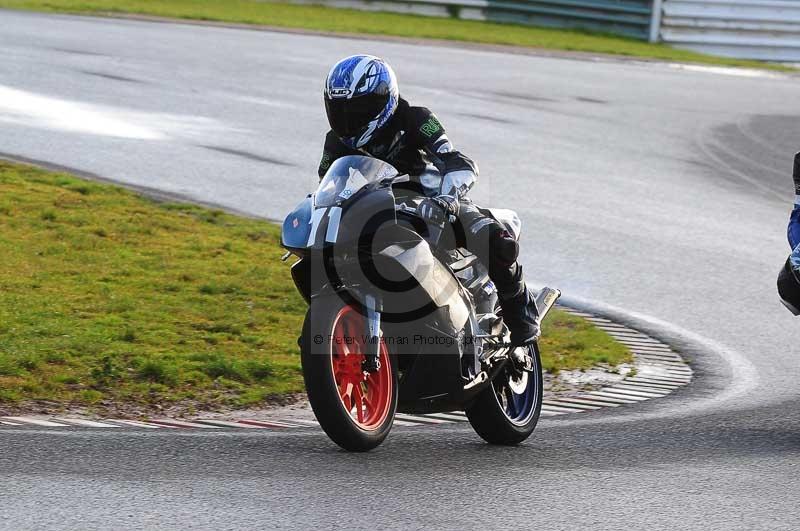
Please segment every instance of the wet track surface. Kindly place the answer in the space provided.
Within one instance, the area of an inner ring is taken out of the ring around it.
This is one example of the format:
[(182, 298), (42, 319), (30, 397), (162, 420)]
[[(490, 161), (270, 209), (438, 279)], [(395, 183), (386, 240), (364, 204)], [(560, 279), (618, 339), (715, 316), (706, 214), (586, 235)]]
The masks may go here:
[(276, 33), (0, 12), (0, 153), (52, 162), (136, 186), (278, 219), (314, 186), (325, 122), (321, 99), (322, 80), (334, 60), (359, 50), (384, 56), (396, 67), (403, 95), (435, 109), (456, 145), (479, 162), (483, 177), (472, 195), (477, 202), (517, 209), (523, 220), (523, 263), (535, 283), (555, 285), (574, 298), (632, 312), (658, 336), (683, 346), (698, 375), (694, 383), (666, 398), (628, 408), (544, 420), (531, 440), (517, 449), (488, 448), (465, 426), (398, 428), (382, 448), (366, 456), (341, 453), (316, 429), (279, 433), (217, 431), (213, 433), (12, 429), (0, 430), (0, 529), (40, 529), (309, 527), (586, 528), (789, 529), (799, 527), (800, 443), (798, 322), (778, 304), (773, 280), (787, 253), (785, 222), (792, 202), (791, 157), (800, 147), (800, 78), (624, 62), (576, 60)]

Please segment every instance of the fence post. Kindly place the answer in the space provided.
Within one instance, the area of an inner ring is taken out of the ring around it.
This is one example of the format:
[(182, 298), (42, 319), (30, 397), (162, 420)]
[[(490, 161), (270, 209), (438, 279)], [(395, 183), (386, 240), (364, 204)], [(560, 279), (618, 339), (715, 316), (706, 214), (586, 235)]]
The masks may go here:
[(662, 0), (653, 0), (650, 25), (649, 30), (649, 35), (648, 42), (655, 43), (659, 41), (662, 15)]

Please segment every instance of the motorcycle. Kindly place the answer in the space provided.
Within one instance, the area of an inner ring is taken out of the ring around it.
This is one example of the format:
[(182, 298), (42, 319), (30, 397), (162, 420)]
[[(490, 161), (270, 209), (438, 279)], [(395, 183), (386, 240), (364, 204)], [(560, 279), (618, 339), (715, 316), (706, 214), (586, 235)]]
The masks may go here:
[[(422, 197), (407, 178), (386, 162), (364, 156), (347, 156), (333, 162), (314, 193), (309, 195), (284, 219), (281, 246), (299, 259), (291, 266), (292, 279), (309, 306), (299, 341), (304, 379), (310, 404), (321, 427), (334, 442), (348, 451), (367, 451), (381, 444), (391, 430), (396, 412), (421, 414), (463, 410), (475, 431), (490, 444), (515, 445), (530, 437), (539, 419), (542, 399), (542, 371), (538, 343), (516, 348), (511, 345), (494, 285), (477, 257), (457, 244), (456, 223), (427, 224), (416, 212)], [(536, 297), (541, 319), (553, 307), (561, 292), (545, 287)], [(520, 223), (513, 211), (488, 209), (518, 239)]]

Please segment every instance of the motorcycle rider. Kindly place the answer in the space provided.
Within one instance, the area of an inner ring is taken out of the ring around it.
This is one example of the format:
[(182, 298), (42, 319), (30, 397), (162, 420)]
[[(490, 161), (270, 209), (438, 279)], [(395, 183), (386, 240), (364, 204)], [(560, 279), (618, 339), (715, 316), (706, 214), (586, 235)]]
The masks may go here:
[[(369, 155), (391, 164), (402, 174), (408, 174), (422, 189), (426, 196), (417, 211), (431, 223), (441, 223), (454, 216), (465, 241), (459, 242), (478, 256), (496, 287), (505, 322), (511, 333), (511, 340), (514, 345), (524, 345), (535, 341), (540, 333), (539, 316), (535, 301), (525, 284), (521, 266), (517, 260), (519, 249), (516, 239), (507, 228), (470, 200), (466, 195), (477, 180), (478, 167), (470, 158), (456, 150), (436, 116), (428, 108), (412, 106), (399, 95), (398, 83), (391, 67), (380, 58), (368, 55), (354, 55), (336, 62), (327, 76), (324, 93), (325, 107), (331, 129), (327, 134), (318, 171), (321, 178), (336, 159), (349, 155)], [(431, 171), (430, 162), (437, 171)]]
[(790, 246), (793, 250), (779, 274), (777, 283), (779, 294), (784, 305), (795, 315), (800, 315), (800, 153), (797, 153), (794, 158), (793, 177), (796, 195), (793, 209), (791, 213), (787, 229), (787, 234)]

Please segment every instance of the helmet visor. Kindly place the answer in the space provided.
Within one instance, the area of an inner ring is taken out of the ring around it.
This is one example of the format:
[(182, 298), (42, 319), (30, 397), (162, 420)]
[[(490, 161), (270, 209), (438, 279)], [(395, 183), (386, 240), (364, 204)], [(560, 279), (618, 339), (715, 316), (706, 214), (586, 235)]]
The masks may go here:
[(326, 93), (325, 100), (326, 112), (331, 129), (340, 137), (354, 137), (373, 120), (379, 116), (389, 101), (389, 94), (379, 94), (373, 93), (350, 99), (346, 98), (331, 98)]

